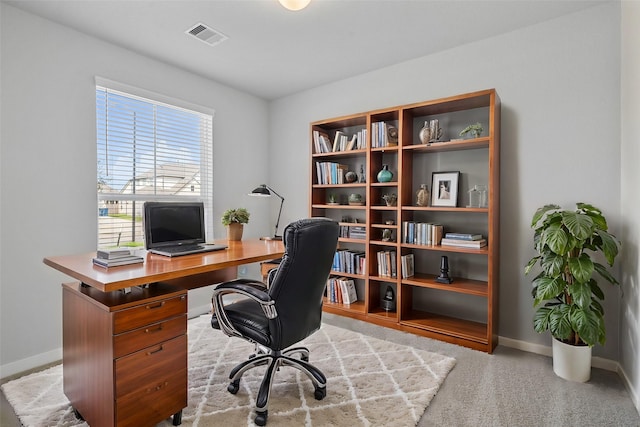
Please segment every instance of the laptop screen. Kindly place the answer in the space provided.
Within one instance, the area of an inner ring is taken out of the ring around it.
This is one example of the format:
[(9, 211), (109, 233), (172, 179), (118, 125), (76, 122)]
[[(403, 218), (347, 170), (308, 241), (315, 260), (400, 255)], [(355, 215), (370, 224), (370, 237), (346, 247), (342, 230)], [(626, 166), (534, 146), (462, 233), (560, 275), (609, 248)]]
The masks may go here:
[(145, 249), (151, 249), (190, 244), (205, 243), (204, 206), (202, 202), (145, 202), (143, 212), (143, 222), (145, 234)]

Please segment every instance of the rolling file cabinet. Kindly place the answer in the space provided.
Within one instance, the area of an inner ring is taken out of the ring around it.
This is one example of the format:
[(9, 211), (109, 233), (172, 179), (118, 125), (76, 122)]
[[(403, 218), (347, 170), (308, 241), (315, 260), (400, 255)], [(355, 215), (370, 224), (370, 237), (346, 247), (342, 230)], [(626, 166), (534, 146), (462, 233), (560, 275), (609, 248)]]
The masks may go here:
[(63, 351), (64, 391), (77, 414), (82, 417), (92, 426), (152, 426), (173, 415), (174, 426), (181, 422), (181, 411), (187, 404), (187, 290), (159, 282), (144, 288), (134, 286), (129, 294), (119, 291), (103, 292), (76, 282), (63, 285)]

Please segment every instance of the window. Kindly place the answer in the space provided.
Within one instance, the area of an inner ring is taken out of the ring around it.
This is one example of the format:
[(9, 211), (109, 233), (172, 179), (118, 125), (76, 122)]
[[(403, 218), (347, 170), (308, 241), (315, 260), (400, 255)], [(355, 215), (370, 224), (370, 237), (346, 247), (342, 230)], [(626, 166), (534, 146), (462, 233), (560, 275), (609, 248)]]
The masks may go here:
[(114, 89), (119, 84), (105, 85), (97, 78), (96, 91), (97, 142), (98, 247), (133, 246), (143, 246), (142, 209), (144, 201), (167, 201), (194, 200), (204, 202), (207, 238), (211, 237), (213, 232), (212, 211), (212, 129), (213, 115), (186, 108), (178, 101), (159, 102), (160, 95), (153, 98), (138, 96), (144, 91), (127, 88), (129, 93)]

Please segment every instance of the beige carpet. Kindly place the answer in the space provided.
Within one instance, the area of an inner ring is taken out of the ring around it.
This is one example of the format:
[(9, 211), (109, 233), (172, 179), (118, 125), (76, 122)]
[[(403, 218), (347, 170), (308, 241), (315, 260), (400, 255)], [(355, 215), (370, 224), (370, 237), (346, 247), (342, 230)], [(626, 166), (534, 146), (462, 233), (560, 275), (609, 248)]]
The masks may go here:
[[(310, 361), (322, 370), (327, 378), (327, 396), (321, 401), (314, 400), (312, 383), (295, 369), (284, 367), (277, 373), (269, 406), (268, 426), (378, 426), (382, 425), (415, 426), (431, 400), (455, 363), (453, 358), (381, 340), (326, 324), (321, 329), (305, 341), (311, 352)], [(188, 321), (189, 363), (189, 406), (183, 410), (183, 426), (251, 426), (255, 415), (253, 406), (262, 376), (264, 366), (245, 372), (239, 392), (235, 396), (227, 392), (228, 371), (252, 352), (254, 346), (240, 339), (230, 339), (210, 327), (209, 316), (202, 316)], [(2, 389), (24, 425), (29, 427), (52, 426), (87, 426), (74, 417), (72, 409), (62, 391), (62, 366), (57, 366), (5, 383)], [(159, 425), (172, 426), (169, 419)]]

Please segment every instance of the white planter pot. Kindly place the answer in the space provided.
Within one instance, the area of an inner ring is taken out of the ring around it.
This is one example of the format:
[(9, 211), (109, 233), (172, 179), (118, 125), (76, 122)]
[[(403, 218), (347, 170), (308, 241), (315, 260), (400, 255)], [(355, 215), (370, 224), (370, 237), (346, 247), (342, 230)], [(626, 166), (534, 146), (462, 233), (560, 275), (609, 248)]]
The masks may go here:
[(591, 365), (592, 347), (586, 346), (574, 346), (566, 344), (552, 337), (553, 370), (556, 375), (566, 380), (578, 382), (585, 382), (590, 379)]

